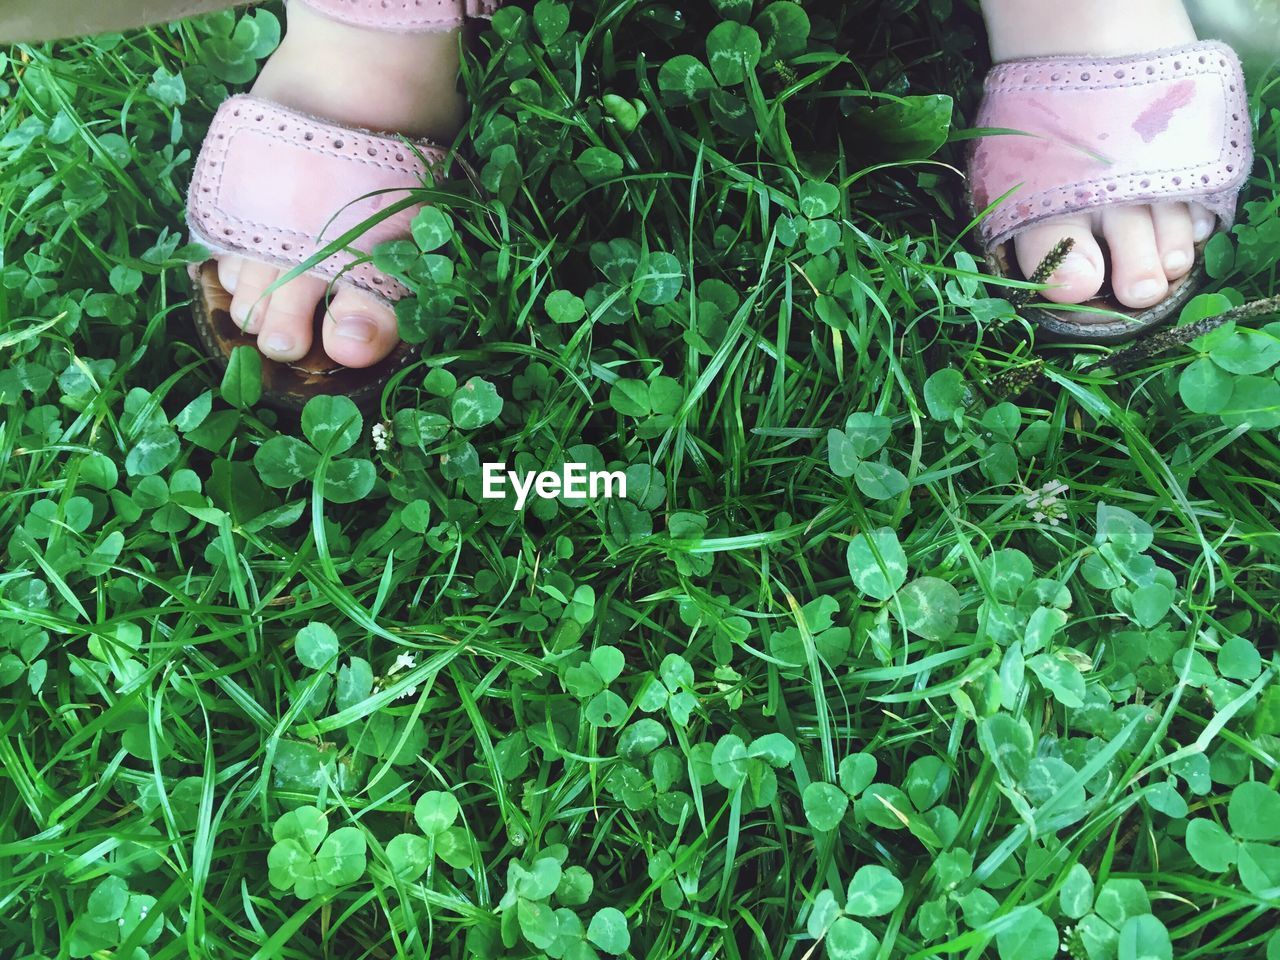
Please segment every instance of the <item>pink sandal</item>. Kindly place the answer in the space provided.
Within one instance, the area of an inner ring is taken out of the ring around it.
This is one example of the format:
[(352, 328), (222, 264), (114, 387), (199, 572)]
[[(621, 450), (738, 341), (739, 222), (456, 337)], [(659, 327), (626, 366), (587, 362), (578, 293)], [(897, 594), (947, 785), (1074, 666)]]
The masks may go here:
[[(446, 152), (435, 144), (340, 127), (260, 98), (242, 94), (228, 99), (216, 113), (199, 158), (188, 198), (188, 225), (193, 239), (219, 255), (234, 254), (292, 270), (334, 241), (437, 176)], [(281, 363), (262, 358), (264, 392), (278, 404), (298, 408), (316, 394), (344, 394), (360, 402), (374, 399), (384, 382), (413, 358), (413, 349), (402, 341), (391, 355), (373, 367), (353, 370), (336, 364), (324, 353), (319, 332), (324, 308), (322, 303), (310, 353), (296, 363)], [(468, 16), (490, 17), (501, 0), (295, 0), (344, 23), (399, 32), (424, 32), (454, 29)], [(359, 288), (390, 306), (408, 295), (408, 288), (374, 268), (366, 256), (379, 242), (410, 237), (410, 223), (421, 206), (410, 206), (370, 227), (350, 249), (327, 258), (309, 272), (341, 285)], [(224, 363), (235, 346), (256, 344), (229, 315), (231, 295), (220, 285), (214, 260), (190, 267), (195, 291), (195, 327), (206, 350)]]
[[(995, 132), (978, 139), (970, 157), (970, 199), (976, 215), (990, 209), (979, 230), (990, 268), (997, 276), (1021, 279), (1010, 239), (1027, 227), (1056, 217), (1113, 204), (1132, 205), (1174, 200), (1198, 202), (1214, 213), (1225, 231), (1233, 225), (1238, 196), (1252, 167), (1251, 128), (1245, 84), (1237, 55), (1225, 44), (1207, 41), (1145, 55), (1114, 58), (1051, 57), (1009, 62), (996, 66), (987, 77), (984, 99), (974, 126)], [(1118, 342), (1174, 317), (1204, 282), (1202, 243), (1192, 272), (1172, 285), (1167, 299), (1140, 312), (1122, 306), (1106, 289), (1080, 309), (1034, 309), (1031, 316), (1053, 335), (1095, 342)]]

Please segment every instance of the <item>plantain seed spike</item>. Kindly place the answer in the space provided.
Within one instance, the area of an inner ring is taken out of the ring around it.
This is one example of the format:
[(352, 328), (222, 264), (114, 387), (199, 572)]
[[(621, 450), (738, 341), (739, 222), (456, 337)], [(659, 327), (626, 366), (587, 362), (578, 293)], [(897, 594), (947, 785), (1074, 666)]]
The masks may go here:
[[(1042, 260), (1029, 279), (1030, 283), (1040, 285), (1046, 284), (1064, 261), (1074, 247), (1075, 242), (1073, 238), (1067, 237), (1059, 241)], [(1016, 290), (1009, 299), (1016, 308), (1022, 306), (1029, 301), (1034, 291), (1028, 290)]]

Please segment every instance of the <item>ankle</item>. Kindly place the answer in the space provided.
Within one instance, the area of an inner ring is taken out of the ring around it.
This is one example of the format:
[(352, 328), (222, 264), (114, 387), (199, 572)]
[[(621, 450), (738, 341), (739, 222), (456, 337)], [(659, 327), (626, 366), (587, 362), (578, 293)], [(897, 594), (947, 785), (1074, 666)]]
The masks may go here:
[(1181, 0), (1077, 0), (1073, 3), (1064, 3), (1059, 0), (981, 0), (992, 56), (995, 62), (1034, 57), (1063, 55), (1119, 56), (1150, 51), (1194, 41), (1197, 37)]
[(293, 108), (341, 124), (448, 144), (461, 126), (467, 104), (456, 86), (460, 57), (460, 30), (413, 34), (371, 30), (337, 23), (297, 3), (291, 4), (287, 34), (254, 85), (254, 93)]

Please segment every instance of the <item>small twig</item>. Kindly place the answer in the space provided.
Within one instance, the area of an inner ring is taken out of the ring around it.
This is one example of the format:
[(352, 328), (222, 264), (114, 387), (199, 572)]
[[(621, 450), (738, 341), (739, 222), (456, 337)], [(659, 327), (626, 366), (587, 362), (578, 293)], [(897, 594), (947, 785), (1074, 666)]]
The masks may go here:
[[(1029, 363), (997, 375), (986, 382), (985, 386), (995, 394), (999, 400), (1012, 400), (1043, 381), (1044, 360), (1034, 357)], [(1066, 237), (1059, 241), (1040, 262), (1028, 282), (1039, 285), (1045, 284), (1057, 270), (1074, 247), (1074, 238)], [(1036, 291), (1028, 289), (1014, 290), (1007, 300), (1017, 309), (1024, 307)]]
[(1133, 345), (1084, 368), (1083, 373), (1090, 373), (1103, 368), (1110, 368), (1117, 373), (1135, 367), (1142, 361), (1163, 351), (1184, 345), (1230, 322), (1251, 320), (1280, 312), (1280, 295), (1250, 302), (1185, 326), (1163, 330), (1140, 340)]
[[(1073, 238), (1066, 237), (1059, 241), (1042, 260), (1028, 280), (1030, 284), (1045, 285), (1062, 264), (1074, 247), (1075, 242)], [(1008, 301), (1016, 307), (1022, 307), (1028, 302), (1036, 291), (1028, 289), (1021, 289), (1013, 292)]]
[(1007, 370), (989, 379), (985, 385), (996, 397), (999, 401), (1013, 400), (1044, 380), (1043, 374), (1044, 360), (1040, 358), (1032, 358), (1029, 362), (1013, 369)]
[[(1162, 330), (1140, 339), (1130, 346), (1101, 359), (1080, 371), (1085, 374), (1108, 368), (1117, 373), (1132, 369), (1145, 360), (1160, 353), (1189, 343), (1230, 322), (1245, 322), (1280, 313), (1280, 295), (1253, 301), (1185, 326)], [(1023, 366), (1000, 374), (987, 381), (986, 386), (1001, 400), (1013, 399), (1042, 382), (1044, 361), (1038, 358)], [(1064, 237), (1040, 263), (1028, 282), (1043, 284), (1054, 274), (1074, 245), (1074, 240)], [(1030, 299), (1031, 291), (1018, 291), (1008, 299), (1018, 308)]]

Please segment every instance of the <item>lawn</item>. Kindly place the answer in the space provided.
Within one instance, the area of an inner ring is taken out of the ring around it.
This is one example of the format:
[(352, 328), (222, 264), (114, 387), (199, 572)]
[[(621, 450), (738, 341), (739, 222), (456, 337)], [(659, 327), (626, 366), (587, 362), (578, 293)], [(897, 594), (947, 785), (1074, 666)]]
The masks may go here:
[[(1238, 227), (1206, 250), (1211, 283), (1172, 329), (1125, 351), (1046, 342), (1018, 313), (1033, 292), (983, 275), (960, 172), (986, 53), (974, 4), (957, 0), (722, 0), (684, 5), (637, 0), (540, 0), (478, 32), (464, 81), (476, 107), (447, 180), (413, 234), (376, 255), (415, 290), (399, 321), (423, 356), (365, 412), (341, 398), (313, 401), (299, 417), (262, 403), (251, 356), (222, 371), (193, 345), (181, 201), (203, 131), (219, 101), (248, 83), (280, 37), (279, 7), (44, 47), (12, 47), (0, 61), (0, 490), (0, 958), (283, 960), (479, 957), (1100, 960), (1280, 959), (1280, 687), (1274, 681), (1280, 601), (1280, 327), (1272, 304), (1280, 246), (1279, 91), (1265, 64), (1250, 67), (1259, 154)], [(482, 463), (527, 471), (574, 463), (626, 473), (627, 498), (484, 499)]]

